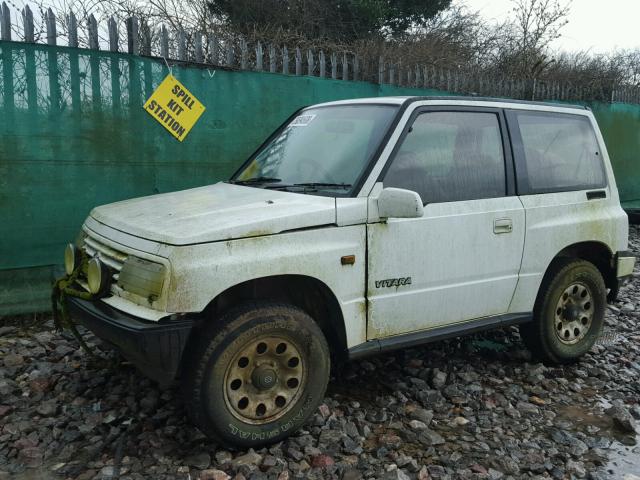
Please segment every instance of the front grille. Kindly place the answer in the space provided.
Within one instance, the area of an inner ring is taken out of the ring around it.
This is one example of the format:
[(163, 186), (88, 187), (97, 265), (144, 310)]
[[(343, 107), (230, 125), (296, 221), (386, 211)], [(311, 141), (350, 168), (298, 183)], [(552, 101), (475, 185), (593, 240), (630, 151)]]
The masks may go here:
[(117, 282), (119, 275), (124, 263), (127, 259), (128, 255), (109, 246), (97, 239), (93, 233), (89, 230), (84, 231), (88, 234), (84, 239), (83, 245), (82, 247), (89, 258), (96, 257), (113, 271), (113, 276), (114, 282)]

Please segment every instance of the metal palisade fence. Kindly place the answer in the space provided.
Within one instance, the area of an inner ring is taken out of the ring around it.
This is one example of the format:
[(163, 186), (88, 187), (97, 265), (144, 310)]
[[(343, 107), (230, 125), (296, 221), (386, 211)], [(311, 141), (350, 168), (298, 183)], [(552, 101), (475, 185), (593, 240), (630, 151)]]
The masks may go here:
[[(228, 34), (206, 35), (201, 32), (171, 31), (164, 26), (155, 31), (136, 17), (129, 17), (122, 26), (112, 16), (101, 26), (91, 13), (82, 23), (86, 26), (82, 41), (87, 48), (163, 58), (167, 61), (219, 66), (235, 69), (270, 72), (299, 76), (303, 75), (351, 81), (363, 81), (407, 87), (443, 90), (451, 93), (501, 97), (529, 100), (576, 101), (597, 101), (629, 103), (640, 103), (640, 87), (628, 85), (605, 85), (582, 82), (563, 82), (532, 78), (526, 79), (509, 78), (501, 75), (490, 75), (464, 69), (448, 70), (432, 65), (410, 64), (401, 59), (373, 58), (369, 55), (351, 51), (325, 52), (321, 49), (303, 49), (293, 46), (268, 44), (260, 41), (251, 44), (241, 36)], [(28, 6), (14, 16), (4, 1), (0, 13), (0, 31), (2, 40), (35, 43), (33, 12)], [(65, 38), (69, 47), (80, 47), (79, 22), (72, 11), (60, 22), (49, 8), (44, 14), (45, 33), (40, 40), (56, 46), (59, 38)], [(64, 24), (64, 36), (58, 32), (58, 23)], [(13, 38), (19, 33), (22, 38)], [(123, 46), (120, 40), (127, 40)], [(21, 28), (17, 25), (21, 19)]]

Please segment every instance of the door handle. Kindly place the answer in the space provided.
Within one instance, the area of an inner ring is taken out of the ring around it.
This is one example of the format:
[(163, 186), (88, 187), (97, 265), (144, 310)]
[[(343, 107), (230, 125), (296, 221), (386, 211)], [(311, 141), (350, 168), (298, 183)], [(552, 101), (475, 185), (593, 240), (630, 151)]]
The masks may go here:
[(494, 222), (493, 230), (495, 234), (499, 234), (510, 233), (513, 231), (513, 221), (509, 218), (503, 218), (499, 219), (495, 219)]
[(605, 190), (600, 190), (598, 191), (590, 191), (586, 193), (587, 199), (588, 200), (602, 199), (606, 199), (607, 195)]

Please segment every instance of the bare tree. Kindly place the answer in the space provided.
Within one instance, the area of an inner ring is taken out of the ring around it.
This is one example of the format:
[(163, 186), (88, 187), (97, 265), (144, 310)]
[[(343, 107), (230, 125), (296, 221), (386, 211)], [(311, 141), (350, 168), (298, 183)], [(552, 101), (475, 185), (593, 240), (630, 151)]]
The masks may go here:
[[(380, 72), (380, 58), (384, 59), (383, 75), (389, 80), (387, 68), (396, 70), (396, 82), (402, 70), (403, 79), (425, 75), (426, 69), (441, 78), (447, 72), (472, 79), (482, 76), (489, 82), (506, 80), (536, 80), (550, 84), (561, 82), (586, 88), (599, 98), (607, 99), (607, 91), (620, 86), (640, 86), (640, 50), (612, 52), (606, 55), (596, 55), (591, 52), (561, 52), (553, 50), (553, 41), (560, 37), (563, 28), (568, 22), (571, 4), (569, 0), (512, 0), (512, 15), (506, 22), (495, 24), (487, 21), (479, 13), (469, 9), (462, 0), (453, 2), (452, 6), (421, 22), (414, 23), (401, 35), (388, 35), (383, 31), (352, 40), (337, 39), (322, 34), (321, 22), (311, 31), (283, 28), (283, 21), (278, 24), (254, 22), (240, 32), (221, 15), (212, 10), (204, 0), (7, 0), (17, 12), (27, 3), (31, 6), (36, 22), (35, 41), (44, 41), (46, 35), (44, 17), (50, 7), (56, 18), (59, 43), (64, 44), (68, 34), (68, 14), (74, 11), (79, 26), (78, 37), (81, 46), (88, 46), (87, 25), (90, 14), (97, 18), (102, 46), (108, 45), (107, 19), (113, 17), (119, 26), (120, 38), (124, 44), (126, 19), (131, 16), (138, 17), (140, 27), (151, 34), (152, 54), (160, 54), (160, 28), (165, 27), (171, 37), (177, 37), (180, 30), (184, 32), (188, 58), (194, 59), (196, 31), (208, 37), (202, 44), (208, 59), (210, 51), (215, 51), (219, 62), (224, 60), (229, 47), (249, 55), (249, 65), (256, 64), (256, 44), (261, 41), (262, 52), (269, 56), (272, 45), (276, 52), (279, 72), (282, 66), (282, 46), (287, 45), (291, 57), (299, 47), (305, 59), (307, 49), (313, 50), (317, 73), (320, 49), (326, 54), (327, 62), (331, 61), (331, 53), (335, 51), (341, 64), (343, 53), (359, 57), (359, 78), (377, 82)], [(13, 15), (16, 39), (22, 36), (19, 15)], [(322, 8), (320, 0), (305, 3)], [(177, 42), (170, 40), (174, 55)], [(318, 19), (327, 13), (319, 11)], [(210, 50), (214, 38), (216, 47)], [(466, 91), (473, 92), (471, 85)]]
[(496, 62), (499, 67), (514, 75), (525, 78), (537, 77), (554, 61), (550, 56), (550, 46), (552, 42), (560, 37), (562, 28), (569, 22), (568, 18), (570, 13), (571, 1), (562, 3), (558, 0), (512, 0), (513, 6), (512, 10), (513, 18), (507, 22), (497, 27), (501, 41), (498, 49)]

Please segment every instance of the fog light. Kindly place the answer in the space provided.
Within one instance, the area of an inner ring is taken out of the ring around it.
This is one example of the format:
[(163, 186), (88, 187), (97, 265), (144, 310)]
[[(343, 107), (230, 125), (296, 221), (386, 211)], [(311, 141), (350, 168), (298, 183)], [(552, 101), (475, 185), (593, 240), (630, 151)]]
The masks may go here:
[(107, 267), (97, 258), (93, 258), (88, 262), (87, 278), (87, 282), (89, 290), (93, 295), (105, 292), (108, 286), (110, 276)]
[(71, 275), (79, 264), (80, 258), (80, 252), (74, 244), (69, 243), (65, 249), (64, 258), (64, 264), (67, 275)]

